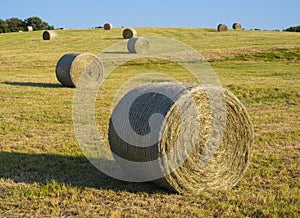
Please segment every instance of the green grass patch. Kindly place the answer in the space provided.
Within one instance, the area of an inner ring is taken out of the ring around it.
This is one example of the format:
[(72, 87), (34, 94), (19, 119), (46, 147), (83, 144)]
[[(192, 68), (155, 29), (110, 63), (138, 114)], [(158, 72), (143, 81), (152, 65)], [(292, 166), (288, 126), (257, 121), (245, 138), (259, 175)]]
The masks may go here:
[[(57, 217), (68, 216), (91, 217), (151, 216), (164, 217), (298, 217), (300, 205), (300, 164), (299, 160), (300, 146), (300, 109), (299, 105), (300, 91), (300, 39), (297, 33), (265, 31), (231, 31), (219, 33), (214, 29), (188, 28), (137, 28), (140, 36), (148, 36), (169, 37), (187, 44), (207, 58), (221, 84), (239, 98), (246, 106), (255, 129), (255, 143), (252, 151), (251, 164), (245, 175), (236, 187), (231, 190), (202, 194), (198, 196), (189, 194), (181, 195), (167, 191), (150, 183), (128, 183), (113, 179), (100, 172), (85, 158), (75, 137), (72, 121), (72, 102), (75, 89), (63, 88), (55, 78), (55, 65), (63, 54), (71, 52), (86, 52), (97, 54), (109, 46), (122, 41), (122, 29), (115, 28), (109, 32), (98, 29), (72, 30), (59, 30), (57, 38), (53, 41), (42, 41), (42, 31), (18, 33), (0, 34), (0, 216), (5, 217)], [(144, 59), (125, 63), (108, 75), (98, 94), (96, 102), (96, 120), (100, 134), (107, 140), (108, 121), (113, 107), (112, 102), (118, 89), (125, 83), (134, 78), (139, 82), (152, 81), (164, 81), (164, 77), (156, 76), (160, 73), (181, 82), (196, 82), (195, 78), (180, 66), (173, 62), (151, 59)]]

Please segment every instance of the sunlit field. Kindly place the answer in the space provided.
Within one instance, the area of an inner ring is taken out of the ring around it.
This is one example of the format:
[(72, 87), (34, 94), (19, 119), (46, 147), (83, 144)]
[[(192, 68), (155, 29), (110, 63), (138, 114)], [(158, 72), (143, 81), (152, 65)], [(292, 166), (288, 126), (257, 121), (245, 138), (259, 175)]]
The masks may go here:
[[(109, 46), (122, 41), (122, 29), (116, 28), (108, 32), (101, 29), (57, 30), (57, 38), (52, 41), (42, 41), (42, 31), (0, 34), (0, 199), (0, 217), (38, 217), (69, 216), (90, 217), (115, 216), (204, 217), (298, 217), (300, 213), (300, 53), (300, 33), (265, 31), (246, 31), (230, 30), (226, 32), (218, 32), (214, 29), (162, 28), (137, 28), (138, 36), (158, 36), (171, 38), (187, 44), (204, 56), (215, 72), (223, 87), (229, 90), (244, 102), (254, 127), (255, 137), (249, 168), (237, 186), (230, 190), (215, 192), (204, 192), (199, 195), (174, 193), (150, 183), (129, 183), (110, 178), (96, 169), (84, 156), (75, 137), (72, 121), (72, 102), (75, 89), (62, 87), (55, 77), (55, 66), (60, 57), (66, 53), (75, 52), (84, 52), (98, 54)], [(96, 103), (97, 112), (96, 117), (99, 131), (107, 143), (107, 130), (112, 108), (112, 101), (117, 90), (132, 77), (146, 71), (155, 71), (170, 75), (180, 81), (193, 82), (189, 74), (173, 63), (156, 60), (140, 60), (123, 64), (108, 76), (102, 86)]]

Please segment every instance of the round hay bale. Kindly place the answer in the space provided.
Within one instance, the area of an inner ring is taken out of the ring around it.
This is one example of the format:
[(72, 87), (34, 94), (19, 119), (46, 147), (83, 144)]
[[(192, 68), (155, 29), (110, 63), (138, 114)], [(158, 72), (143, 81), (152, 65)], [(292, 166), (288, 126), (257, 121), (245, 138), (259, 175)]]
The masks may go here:
[(43, 40), (51, 40), (55, 39), (57, 35), (55, 31), (53, 30), (47, 30), (45, 31), (44, 31), (42, 36)]
[(242, 29), (242, 25), (238, 23), (234, 23), (232, 26), (233, 29), (240, 30)]
[(25, 29), (25, 31), (31, 32), (32, 30), (33, 32), (33, 27), (31, 26), (27, 26)]
[(111, 30), (113, 27), (114, 26), (110, 23), (105, 23), (104, 26), (104, 30)]
[(130, 53), (135, 53), (144, 54), (148, 52), (150, 45), (150, 44), (149, 40), (143, 37), (134, 37), (130, 39), (129, 39), (127, 43), (127, 48)]
[(99, 83), (103, 78), (103, 65), (100, 59), (96, 56), (92, 54), (86, 53), (69, 53), (62, 56), (57, 63), (56, 68), (56, 76), (58, 80), (63, 86), (70, 87), (77, 87), (78, 82), (80, 77), (84, 76), (85, 82), (84, 86), (88, 86), (90, 87), (95, 85)]
[(219, 24), (217, 28), (218, 31), (221, 32), (228, 31), (228, 29), (227, 25), (223, 24)]
[(126, 39), (131, 39), (132, 37), (136, 37), (137, 35), (137, 31), (135, 29), (129, 28), (127, 28), (123, 30), (123, 38)]
[[(206, 91), (209, 87), (204, 88), (199, 85), (191, 85), (186, 89), (181, 89), (179, 83), (159, 83), (142, 86), (129, 91), (121, 100), (114, 109), (109, 124), (109, 140), (110, 148), (117, 162), (120, 161), (117, 156), (129, 161), (140, 162), (150, 162), (171, 153), (166, 160), (159, 162), (159, 170), (165, 171), (166, 165), (172, 162), (176, 162), (192, 147), (191, 151), (186, 159), (183, 160), (182, 164), (173, 171), (161, 178), (153, 180), (153, 182), (174, 191), (181, 193), (187, 192), (196, 194), (205, 191), (221, 190), (231, 188), (236, 185), (241, 178), (248, 166), (250, 151), (253, 141), (253, 129), (249, 117), (243, 104), (232, 94), (226, 90), (219, 88), (224, 94), (223, 98), (226, 102), (226, 127), (222, 129), (218, 115), (213, 115), (210, 105), (210, 101)], [(130, 130), (127, 125), (121, 125), (122, 135), (124, 134), (128, 139), (134, 139), (136, 134), (144, 136), (151, 132), (152, 128), (158, 132), (149, 140), (155, 142), (149, 146), (145, 144), (136, 146), (133, 142), (127, 141), (117, 133), (116, 119), (120, 118), (121, 122), (124, 118), (125, 110), (124, 105), (130, 108), (129, 113)], [(206, 165), (202, 166), (199, 164), (204, 152), (211, 152), (213, 149), (208, 145), (209, 137), (215, 138), (219, 133), (223, 130), (223, 134), (220, 138), (220, 145)], [(144, 173), (150, 174), (154, 172), (153, 165), (149, 164), (143, 168), (134, 170), (124, 169), (124, 164), (119, 163), (120, 167), (129, 175), (135, 178), (143, 177)], [(189, 100), (191, 97), (195, 103), (197, 113), (196, 117), (192, 112), (193, 110)], [(159, 93), (172, 93), (172, 100)], [(216, 129), (212, 129), (212, 119), (217, 120)], [(159, 113), (162, 115), (162, 120), (152, 118)], [(196, 120), (200, 121), (192, 128), (190, 128)], [(218, 110), (225, 110), (224, 108), (218, 108)]]

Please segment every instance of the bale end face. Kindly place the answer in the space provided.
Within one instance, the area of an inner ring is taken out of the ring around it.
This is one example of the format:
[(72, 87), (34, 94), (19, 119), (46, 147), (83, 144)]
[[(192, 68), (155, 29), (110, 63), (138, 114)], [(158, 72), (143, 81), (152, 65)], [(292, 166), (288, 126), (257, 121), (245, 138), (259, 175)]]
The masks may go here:
[(98, 85), (102, 81), (103, 77), (103, 65), (100, 59), (96, 56), (92, 54), (84, 53), (69, 53), (62, 56), (57, 63), (56, 68), (56, 76), (58, 80), (63, 86), (68, 87), (94, 87)]
[(43, 40), (51, 40), (55, 39), (57, 35), (55, 31), (53, 30), (46, 30), (48, 31), (44, 31), (42, 36)]
[(134, 29), (130, 28), (126, 28), (125, 30), (124, 28), (123, 34), (123, 38), (126, 39), (130, 39), (137, 36), (137, 31)]
[(144, 54), (148, 52), (150, 45), (150, 44), (149, 40), (143, 37), (134, 37), (130, 39), (129, 39), (127, 43), (127, 48), (130, 53), (133, 53)]
[[(110, 148), (113, 153), (129, 161), (140, 162), (149, 162), (164, 157), (158, 165), (151, 164), (142, 166), (138, 169), (127, 168), (123, 163), (119, 164), (128, 175), (143, 179), (149, 175), (153, 176), (165, 174), (161, 177), (157, 177), (152, 181), (172, 190), (182, 193), (186, 192), (196, 194), (205, 191), (222, 190), (232, 188), (241, 178), (248, 166), (250, 151), (253, 141), (253, 128), (245, 108), (237, 98), (226, 90), (219, 88), (204, 88), (199, 85), (190, 85), (185, 89), (179, 84), (171, 84), (161, 83), (142, 86), (128, 92), (115, 108), (111, 116), (109, 127), (109, 138)], [(214, 94), (215, 113), (212, 112), (211, 100), (207, 92)], [(200, 161), (204, 159), (212, 153), (211, 160), (204, 166), (200, 165)], [(221, 139), (218, 149), (214, 150), (217, 135)], [(156, 113), (162, 114), (162, 119), (151, 120)], [(142, 139), (136, 138), (136, 134), (143, 136), (152, 134), (152, 137)], [(171, 165), (174, 171), (165, 173)], [(221, 114), (226, 121), (222, 124), (220, 120)], [(124, 117), (124, 111), (128, 111), (129, 117)], [(225, 100), (224, 105), (219, 103)], [(153, 126), (154, 132), (150, 132)], [(152, 146), (144, 147), (148, 144)], [(117, 162), (121, 159), (116, 158)]]
[(103, 28), (105, 29), (103, 30), (111, 30), (113, 27), (114, 26), (110, 23), (105, 23)]
[(234, 23), (232, 26), (233, 29), (237, 30), (241, 30), (242, 29), (242, 25), (238, 23)]
[(219, 24), (217, 28), (217, 29), (219, 32), (223, 32), (228, 31), (228, 29), (227, 25), (223, 24)]

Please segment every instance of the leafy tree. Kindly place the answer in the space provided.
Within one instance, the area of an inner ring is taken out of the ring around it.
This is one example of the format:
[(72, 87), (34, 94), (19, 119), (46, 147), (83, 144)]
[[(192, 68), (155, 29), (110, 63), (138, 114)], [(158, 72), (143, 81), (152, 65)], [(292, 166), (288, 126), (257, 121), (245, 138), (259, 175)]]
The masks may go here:
[(22, 20), (18, 18), (11, 18), (9, 19), (8, 19), (5, 21), (7, 25), (10, 32), (18, 32), (20, 30), (24, 30), (24, 24)]
[(286, 31), (293, 32), (300, 32), (300, 26), (293, 26), (295, 27), (290, 27), (287, 29), (286, 30)]
[(0, 19), (0, 33), (4, 33), (8, 31), (8, 26), (6, 22), (4, 20)]
[(33, 30), (41, 30), (54, 29), (54, 27), (52, 26), (48, 26), (50, 25), (46, 22), (42, 21), (42, 19), (38, 17), (34, 16), (36, 17), (30, 17), (24, 20), (24, 24), (27, 26), (32, 26), (33, 28)]
[(5, 20), (0, 19), (0, 33), (15, 32), (22, 30), (21, 31), (26, 30), (24, 29), (28, 26), (32, 26), (33, 28), (33, 30), (53, 30), (54, 28), (54, 26), (50, 26), (47, 22), (44, 22), (41, 18), (34, 16), (36, 17), (30, 17), (26, 19), (23, 22), (21, 19), (13, 17)]
[(53, 25), (49, 25), (47, 29), (50, 30), (54, 30), (54, 26)]

